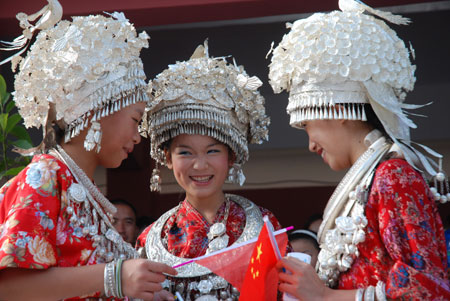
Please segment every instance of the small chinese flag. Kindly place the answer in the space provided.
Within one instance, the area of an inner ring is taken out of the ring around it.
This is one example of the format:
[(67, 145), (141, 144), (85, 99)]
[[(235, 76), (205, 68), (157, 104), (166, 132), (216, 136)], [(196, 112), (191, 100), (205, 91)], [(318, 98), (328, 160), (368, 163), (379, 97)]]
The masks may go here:
[[(232, 246), (214, 253), (207, 255), (195, 260), (196, 263), (206, 267), (216, 274), (222, 277), (240, 291), (243, 291), (244, 280), (250, 264), (252, 252), (256, 248), (258, 240), (257, 242), (256, 239), (242, 243), (237, 246)], [(277, 245), (283, 254), (285, 253), (288, 239), (287, 240), (286, 229), (278, 230), (275, 236)], [(275, 272), (273, 278), (275, 281), (275, 290), (278, 283), (278, 274), (274, 268)]]
[(281, 257), (281, 255), (276, 242), (274, 238), (272, 228), (269, 221), (266, 220), (254, 248), (247, 270), (244, 280), (242, 289), (240, 293), (239, 301), (252, 301), (275, 300), (277, 299), (278, 274), (275, 268), (276, 263)]

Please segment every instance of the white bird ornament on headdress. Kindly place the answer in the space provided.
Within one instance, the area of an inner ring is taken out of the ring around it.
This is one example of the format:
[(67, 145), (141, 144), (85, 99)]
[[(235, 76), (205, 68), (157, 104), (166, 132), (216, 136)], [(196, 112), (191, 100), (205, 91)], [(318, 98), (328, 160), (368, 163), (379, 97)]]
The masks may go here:
[[(24, 29), (22, 35), (16, 38), (11, 42), (4, 41), (0, 41), (5, 47), (0, 48), (0, 50), (9, 51), (20, 49), (22, 50), (8, 58), (0, 62), (0, 66), (10, 61), (24, 52), (27, 48), (28, 43), (32, 38), (36, 30), (44, 30), (54, 26), (57, 22), (61, 20), (63, 14), (63, 10), (61, 4), (56, 0), (48, 0), (48, 4), (40, 10), (32, 15), (28, 15), (24, 13), (19, 13), (15, 16), (20, 22), (20, 26)], [(36, 20), (38, 18), (34, 25), (29, 23)]]
[(359, 0), (339, 0), (338, 5), (341, 11), (346, 12), (355, 12), (362, 13), (365, 11), (369, 12), (369, 13), (377, 16), (394, 24), (401, 25), (406, 25), (410, 23), (410, 19), (384, 11), (374, 9), (366, 4)]

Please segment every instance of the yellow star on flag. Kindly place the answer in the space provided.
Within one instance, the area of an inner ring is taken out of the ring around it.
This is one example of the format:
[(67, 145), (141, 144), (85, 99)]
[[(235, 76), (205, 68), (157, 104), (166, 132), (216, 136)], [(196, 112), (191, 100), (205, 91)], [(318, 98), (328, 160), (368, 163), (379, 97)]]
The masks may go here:
[(259, 270), (254, 271), (254, 269), (255, 268), (251, 267), (251, 271), (253, 279), (257, 279), (255, 278), (259, 277)]
[(261, 261), (260, 256), (263, 254), (262, 249), (262, 243), (260, 243), (257, 247), (257, 254), (256, 261), (257, 259), (260, 263)]

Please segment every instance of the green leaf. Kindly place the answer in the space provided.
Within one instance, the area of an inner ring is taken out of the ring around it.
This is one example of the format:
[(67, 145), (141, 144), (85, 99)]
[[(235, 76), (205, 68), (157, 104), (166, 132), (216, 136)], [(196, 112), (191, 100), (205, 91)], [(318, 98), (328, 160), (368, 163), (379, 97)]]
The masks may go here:
[(1, 131), (5, 130), (5, 129), (7, 125), (8, 119), (8, 114), (6, 113), (2, 113), (4, 114), (0, 114), (0, 128), (3, 130)]
[(7, 124), (5, 131), (5, 134), (8, 134), (17, 124), (22, 119), (20, 115), (17, 113), (15, 113), (8, 117)]
[(19, 148), (24, 149), (28, 149), (34, 146), (28, 141), (23, 139), (19, 139), (19, 140), (12, 142), (13, 145)]
[(21, 139), (29, 141), (31, 144), (31, 139), (28, 132), (27, 131), (23, 126), (17, 125), (10, 131), (11, 136), (12, 135), (13, 135), (18, 138)]
[(2, 106), (6, 101), (6, 83), (2, 75), (0, 75), (0, 100)]
[[(6, 108), (6, 113), (9, 113), (15, 106), (15, 102), (13, 101), (11, 101), (7, 103)], [(9, 96), (9, 93), (8, 94)]]
[(4, 172), (3, 176), (14, 176), (18, 174), (19, 172), (25, 168), (25, 166), (18, 166), (20, 167), (16, 167), (8, 169), (6, 172)]
[(1, 97), (3, 104), (3, 105), (7, 103), (10, 98), (10, 96), (11, 94), (7, 92), (6, 92), (2, 94)]

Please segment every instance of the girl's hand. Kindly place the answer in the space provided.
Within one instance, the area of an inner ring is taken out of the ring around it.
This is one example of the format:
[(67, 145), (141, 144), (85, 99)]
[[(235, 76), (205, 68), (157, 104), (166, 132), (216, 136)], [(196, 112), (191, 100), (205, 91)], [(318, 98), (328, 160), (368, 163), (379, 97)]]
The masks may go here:
[[(162, 291), (161, 283), (167, 278), (162, 274), (165, 273), (171, 275), (176, 275), (177, 271), (171, 267), (161, 263), (154, 262), (144, 259), (131, 259), (123, 262), (122, 269), (122, 289), (125, 296), (147, 300), (153, 300), (156, 292)], [(161, 300), (172, 300), (167, 298), (165, 299), (158, 299)], [(168, 296), (162, 294), (160, 296)]]
[[(282, 292), (290, 294), (300, 300), (325, 300), (328, 293), (333, 290), (326, 287), (312, 266), (297, 259), (290, 257), (284, 257), (278, 261), (277, 266), (279, 270), (279, 278), (280, 282), (279, 289)], [(287, 272), (283, 272), (283, 267)]]

